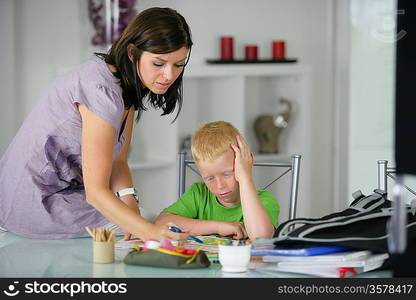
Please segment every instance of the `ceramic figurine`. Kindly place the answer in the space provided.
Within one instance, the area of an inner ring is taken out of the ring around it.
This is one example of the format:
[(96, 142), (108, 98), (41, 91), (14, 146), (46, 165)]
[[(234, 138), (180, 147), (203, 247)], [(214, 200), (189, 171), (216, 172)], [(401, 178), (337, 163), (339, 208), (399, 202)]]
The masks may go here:
[(282, 112), (276, 115), (261, 115), (255, 120), (254, 124), (254, 128), (255, 134), (259, 144), (259, 153), (279, 153), (278, 142), (280, 134), (284, 128), (288, 127), (288, 122), (290, 118), (292, 107), (291, 103), (287, 100), (282, 98), (279, 102), (286, 106), (286, 109)]

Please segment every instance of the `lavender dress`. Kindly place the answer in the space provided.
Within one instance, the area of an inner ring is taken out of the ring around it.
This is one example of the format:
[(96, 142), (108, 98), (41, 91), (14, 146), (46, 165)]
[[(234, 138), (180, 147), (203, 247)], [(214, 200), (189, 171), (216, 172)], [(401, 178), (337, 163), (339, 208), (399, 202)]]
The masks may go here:
[(96, 115), (111, 124), (116, 130), (113, 151), (113, 160), (117, 157), (125, 140), (124, 132), (118, 140), (124, 107), (121, 89), (117, 80), (108, 69), (104, 61), (96, 57), (54, 81), (53, 85), (37, 104), (25, 121), (0, 161), (0, 226), (14, 233), (33, 238), (56, 239), (77, 237), (85, 234), (85, 226), (101, 226), (109, 222), (103, 215), (86, 202), (83, 182), (81, 160), (81, 141), (82, 121), (76, 103), (83, 104)]

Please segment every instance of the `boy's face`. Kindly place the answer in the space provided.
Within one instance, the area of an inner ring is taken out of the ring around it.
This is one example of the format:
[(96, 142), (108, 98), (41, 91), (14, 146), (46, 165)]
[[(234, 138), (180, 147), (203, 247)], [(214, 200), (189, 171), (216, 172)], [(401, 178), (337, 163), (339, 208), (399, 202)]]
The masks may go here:
[(234, 206), (240, 203), (239, 189), (239, 185), (234, 176), (234, 162), (235, 156), (233, 150), (231, 149), (213, 161), (200, 161), (196, 164), (205, 183), (211, 192), (215, 194), (218, 200), (223, 206), (230, 207)]

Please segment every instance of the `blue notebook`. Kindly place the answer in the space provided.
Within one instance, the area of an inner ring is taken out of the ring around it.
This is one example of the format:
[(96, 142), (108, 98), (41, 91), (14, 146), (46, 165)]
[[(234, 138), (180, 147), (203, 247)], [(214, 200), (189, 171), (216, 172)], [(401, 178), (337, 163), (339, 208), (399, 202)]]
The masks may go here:
[(346, 251), (351, 251), (351, 248), (342, 246), (335, 246), (330, 245), (326, 246), (320, 246), (304, 248), (282, 248), (264, 249), (258, 248), (260, 249), (253, 248), (251, 251), (251, 255), (254, 256), (278, 255), (285, 256), (310, 256), (327, 254)]

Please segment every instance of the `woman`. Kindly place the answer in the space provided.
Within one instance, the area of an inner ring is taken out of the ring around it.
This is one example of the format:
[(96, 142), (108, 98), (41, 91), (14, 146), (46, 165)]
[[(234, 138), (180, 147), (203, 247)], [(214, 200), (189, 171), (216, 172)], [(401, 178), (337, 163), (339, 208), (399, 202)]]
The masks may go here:
[(127, 162), (127, 157), (136, 111), (138, 120), (141, 112), (146, 109), (145, 101), (155, 108), (164, 110), (162, 115), (172, 113), (177, 105), (180, 112), (182, 100), (182, 79), (184, 68), (188, 61), (192, 45), (190, 30), (184, 18), (177, 11), (167, 8), (151, 8), (142, 12), (133, 19), (107, 54), (101, 54), (53, 82), (52, 87), (30, 113), (0, 161), (0, 227), (23, 236), (48, 239), (71, 238), (85, 235), (85, 227), (103, 227), (123, 230), (127, 239), (133, 234), (140, 238), (183, 240), (187, 235), (170, 231), (166, 226), (157, 226), (141, 218)]

